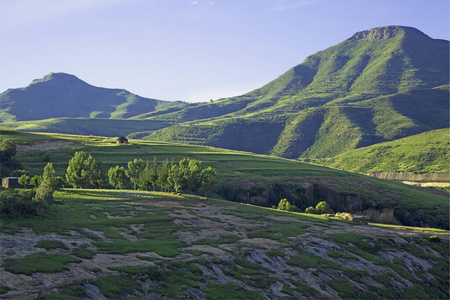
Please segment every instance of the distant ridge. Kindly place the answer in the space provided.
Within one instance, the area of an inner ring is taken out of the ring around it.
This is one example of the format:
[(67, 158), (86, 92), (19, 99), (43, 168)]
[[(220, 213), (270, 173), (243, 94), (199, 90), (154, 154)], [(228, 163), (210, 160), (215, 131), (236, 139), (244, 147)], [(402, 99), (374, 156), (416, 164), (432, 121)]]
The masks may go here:
[(40, 79), (33, 80), (26, 88), (10, 89), (0, 95), (0, 122), (39, 120), (51, 118), (73, 117), (110, 118), (114, 119), (123, 118), (129, 118), (147, 112), (151, 112), (159, 109), (184, 104), (181, 102), (175, 102), (144, 98), (129, 92), (123, 89), (112, 89), (96, 87), (89, 84), (73, 75), (60, 72), (49, 74)]

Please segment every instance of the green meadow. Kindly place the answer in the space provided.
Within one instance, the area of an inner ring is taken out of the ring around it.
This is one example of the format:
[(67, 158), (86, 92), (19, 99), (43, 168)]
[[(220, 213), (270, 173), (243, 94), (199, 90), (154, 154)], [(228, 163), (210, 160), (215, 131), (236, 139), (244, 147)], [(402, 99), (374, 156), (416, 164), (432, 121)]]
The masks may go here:
[[(424, 220), (433, 227), (448, 228), (448, 198), (446, 193), (430, 189), (408, 186), (401, 183), (373, 178), (363, 175), (282, 158), (210, 147), (141, 140), (130, 140), (128, 145), (118, 145), (115, 138), (41, 133), (26, 133), (2, 129), (1, 134), (5, 137), (9, 137), (18, 147), (16, 158), (21, 161), (25, 169), (30, 170), (32, 174), (41, 174), (46, 162), (52, 162), (57, 175), (64, 176), (70, 159), (76, 151), (84, 151), (103, 163), (106, 169), (117, 165), (126, 167), (128, 162), (136, 158), (151, 161), (155, 157), (160, 161), (167, 158), (176, 162), (185, 157), (201, 160), (204, 166), (211, 166), (217, 171), (220, 184), (229, 184), (233, 188), (238, 187), (242, 196), (238, 201), (245, 202), (245, 193), (252, 193), (256, 196), (261, 195), (269, 188), (273, 191), (273, 205), (277, 204), (280, 199), (275, 197), (288, 197), (300, 191), (305, 195), (305, 186), (321, 187), (335, 191), (346, 197), (355, 197), (369, 206), (374, 204), (380, 207), (395, 207), (404, 225), (416, 225)], [(307, 203), (298, 197), (296, 205), (315, 205), (320, 201), (313, 198), (309, 200), (316, 203)], [(277, 194), (277, 188), (282, 191)], [(317, 195), (318, 198), (327, 196)]]

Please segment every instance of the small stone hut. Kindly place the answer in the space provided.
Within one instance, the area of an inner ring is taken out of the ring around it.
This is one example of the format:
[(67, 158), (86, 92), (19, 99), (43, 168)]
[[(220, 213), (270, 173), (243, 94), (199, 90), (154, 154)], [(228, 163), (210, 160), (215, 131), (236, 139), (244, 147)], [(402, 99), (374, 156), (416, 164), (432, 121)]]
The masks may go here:
[(20, 177), (4, 177), (6, 178), (2, 178), (2, 187), (5, 188), (22, 188), (23, 186), (18, 182), (19, 178)]
[(128, 139), (122, 136), (120, 136), (117, 140), (117, 144), (128, 144)]

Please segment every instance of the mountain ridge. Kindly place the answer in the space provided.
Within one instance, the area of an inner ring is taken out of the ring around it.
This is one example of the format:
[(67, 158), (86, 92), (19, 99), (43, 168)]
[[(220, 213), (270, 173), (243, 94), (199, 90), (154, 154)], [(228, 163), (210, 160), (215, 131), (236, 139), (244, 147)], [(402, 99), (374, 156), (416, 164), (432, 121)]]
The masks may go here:
[(183, 105), (183, 102), (167, 101), (141, 97), (124, 89), (113, 89), (93, 86), (73, 75), (61, 72), (54, 73), (52, 72), (40, 79), (35, 79), (26, 87), (15, 89), (9, 89), (0, 95), (0, 121), (4, 122), (38, 120), (52, 118), (73, 117), (110, 118), (114, 119), (123, 118), (129, 118), (139, 114), (143, 111), (154, 111), (159, 108), (179, 105)]
[[(123, 90), (113, 90), (120, 101), (106, 103), (101, 95), (96, 98), (100, 104), (108, 107), (91, 107), (89, 114), (75, 117), (116, 118), (128, 118), (153, 122), (166, 122), (168, 127), (157, 130), (139, 130), (138, 136), (148, 139), (193, 143), (293, 158), (321, 158), (333, 156), (349, 150), (430, 130), (448, 127), (449, 67), (449, 41), (433, 39), (415, 28), (400, 26), (385, 26), (359, 32), (340, 43), (307, 57), (304, 61), (262, 87), (239, 96), (196, 104), (180, 103), (152, 102)], [(0, 96), (0, 121), (14, 118), (13, 107), (14, 101), (6, 98), (3, 92)], [(36, 86), (55, 81), (50, 79), (63, 75), (52, 73), (30, 86)], [(250, 139), (231, 142), (231, 138), (246, 136), (246, 132), (252, 132)]]

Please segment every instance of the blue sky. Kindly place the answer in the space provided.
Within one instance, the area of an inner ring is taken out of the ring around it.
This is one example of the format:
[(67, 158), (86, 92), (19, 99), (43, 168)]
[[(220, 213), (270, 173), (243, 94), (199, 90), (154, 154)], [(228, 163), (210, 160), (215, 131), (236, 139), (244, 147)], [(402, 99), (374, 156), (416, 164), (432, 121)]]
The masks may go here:
[(239, 95), (260, 87), (302, 62), (306, 57), (343, 41), (359, 31), (387, 25), (399, 25), (415, 27), (433, 38), (449, 40), (449, 0), (221, 0), (0, 0), (0, 93), (7, 89), (27, 86), (34, 79), (40, 78), (51, 72), (64, 72), (72, 74), (93, 85), (111, 88), (123, 88), (140, 96), (165, 100), (179, 100), (197, 102)]

